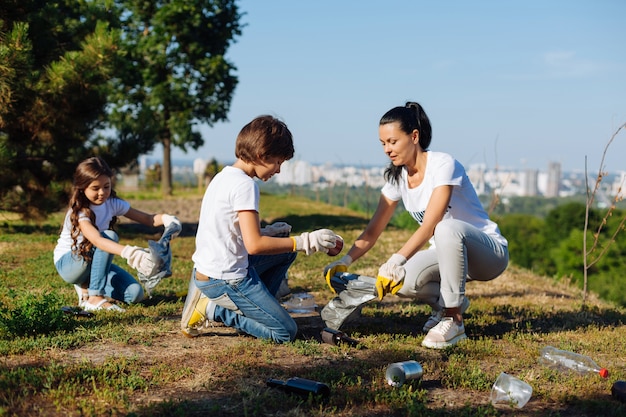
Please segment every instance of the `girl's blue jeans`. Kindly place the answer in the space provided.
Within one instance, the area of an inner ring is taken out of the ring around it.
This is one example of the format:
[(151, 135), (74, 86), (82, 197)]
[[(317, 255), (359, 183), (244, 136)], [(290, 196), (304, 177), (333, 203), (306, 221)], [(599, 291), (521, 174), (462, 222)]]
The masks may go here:
[(296, 252), (274, 255), (255, 255), (249, 257), (248, 275), (238, 280), (226, 280), (210, 278), (206, 281), (195, 280), (195, 268), (192, 276), (198, 289), (204, 293), (209, 299), (216, 303), (215, 313), (213, 319), (258, 338), (270, 339), (278, 343), (282, 343), (294, 340), (297, 332), (297, 324), (275, 297), (282, 281), (285, 277), (287, 270), (296, 258)]
[[(112, 263), (114, 255), (99, 249), (95, 247), (91, 262), (86, 262), (82, 257), (75, 255), (71, 252), (66, 253), (55, 265), (58, 273), (65, 282), (81, 286), (85, 283), (89, 283), (88, 292), (90, 296), (104, 296), (128, 303), (134, 303), (143, 300), (144, 294), (142, 285), (128, 272), (119, 266)], [(100, 234), (107, 239), (119, 242), (118, 234), (111, 230), (106, 230)]]

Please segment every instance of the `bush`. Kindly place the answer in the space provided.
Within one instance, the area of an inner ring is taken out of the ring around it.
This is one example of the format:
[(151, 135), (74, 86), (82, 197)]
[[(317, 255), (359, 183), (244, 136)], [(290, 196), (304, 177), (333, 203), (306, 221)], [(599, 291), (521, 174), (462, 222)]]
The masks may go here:
[(62, 331), (72, 330), (76, 324), (76, 319), (63, 313), (60, 308), (62, 301), (58, 295), (54, 293), (47, 293), (39, 296), (31, 294), (27, 294), (23, 298), (13, 297), (16, 301), (15, 307), (10, 308), (0, 301), (0, 338), (7, 339), (18, 337), (44, 335)]

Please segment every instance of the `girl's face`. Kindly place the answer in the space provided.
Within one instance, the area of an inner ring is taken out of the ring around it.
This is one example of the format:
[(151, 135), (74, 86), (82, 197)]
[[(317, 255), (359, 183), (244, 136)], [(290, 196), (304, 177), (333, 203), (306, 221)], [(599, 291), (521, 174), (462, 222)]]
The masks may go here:
[(84, 191), (85, 195), (90, 202), (95, 205), (101, 205), (108, 199), (111, 194), (112, 186), (111, 182), (111, 178), (106, 175), (102, 175), (96, 179), (97, 180), (92, 181)]
[(379, 126), (379, 137), (385, 153), (390, 159), (394, 166), (400, 166), (407, 165), (415, 161), (419, 137), (418, 131), (414, 130), (412, 134), (405, 133), (400, 127), (398, 122), (384, 124)]
[(274, 175), (280, 172), (280, 168), (284, 160), (281, 158), (275, 157), (255, 164), (255, 176), (264, 181), (268, 180)]

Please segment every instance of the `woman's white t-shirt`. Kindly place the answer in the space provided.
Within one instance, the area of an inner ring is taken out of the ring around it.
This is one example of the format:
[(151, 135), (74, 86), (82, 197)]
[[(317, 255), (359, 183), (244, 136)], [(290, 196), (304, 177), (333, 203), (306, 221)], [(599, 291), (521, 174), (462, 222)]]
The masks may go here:
[[(448, 208), (443, 218), (461, 220), (470, 224), (492, 237), (497, 241), (504, 245), (508, 244), (507, 240), (502, 236), (496, 223), (490, 220), (479, 199), (474, 188), (466, 174), (464, 167), (450, 155), (446, 153), (428, 151), (426, 168), (422, 182), (417, 188), (409, 188), (406, 169), (402, 170), (401, 177), (398, 184), (387, 182), (383, 187), (381, 192), (386, 197), (394, 201), (402, 200), (404, 207), (417, 222), (421, 225), (429, 201), (435, 188), (444, 185), (453, 185), (452, 194)], [(430, 238), (431, 247), (434, 247), (434, 239)]]
[(255, 181), (242, 170), (228, 165), (214, 177), (207, 188), (203, 198), (196, 237), (196, 249), (192, 257), (197, 271), (212, 278), (230, 280), (243, 278), (247, 276), (248, 264), (248, 253), (245, 247), (239, 224), (238, 212), (252, 210), (258, 212), (259, 208), (260, 194), (258, 186)]
[[(90, 208), (95, 216), (96, 226), (99, 231), (103, 231), (109, 229), (111, 221), (114, 216), (122, 216), (126, 214), (130, 208), (130, 203), (117, 197), (113, 197), (106, 200), (103, 204), (97, 205), (90, 204)], [(53, 254), (55, 264), (64, 254), (72, 251), (71, 224), (70, 217), (71, 209), (66, 214), (62, 230)], [(91, 221), (82, 211), (79, 215), (79, 222), (84, 221)], [(81, 243), (84, 235), (80, 234), (77, 239), (77, 246)]]

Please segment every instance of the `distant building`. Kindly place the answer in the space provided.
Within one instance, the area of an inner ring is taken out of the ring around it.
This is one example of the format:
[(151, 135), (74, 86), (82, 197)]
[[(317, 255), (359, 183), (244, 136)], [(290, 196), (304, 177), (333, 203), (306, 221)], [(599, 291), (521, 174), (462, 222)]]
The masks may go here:
[(538, 170), (534, 169), (526, 169), (522, 178), (522, 188), (524, 196), (538, 196)]
[(545, 195), (545, 197), (558, 197), (560, 188), (561, 180), (561, 164), (557, 162), (550, 162), (548, 166), (548, 170), (547, 185)]

